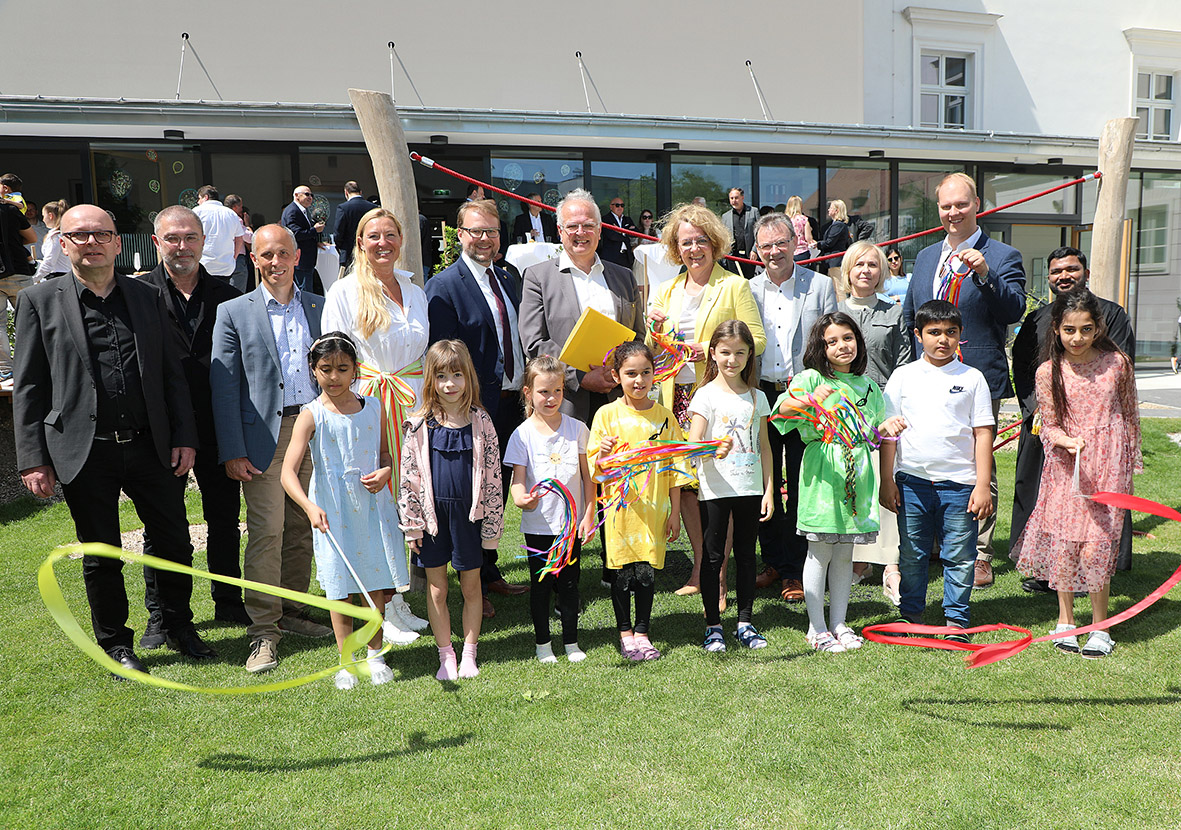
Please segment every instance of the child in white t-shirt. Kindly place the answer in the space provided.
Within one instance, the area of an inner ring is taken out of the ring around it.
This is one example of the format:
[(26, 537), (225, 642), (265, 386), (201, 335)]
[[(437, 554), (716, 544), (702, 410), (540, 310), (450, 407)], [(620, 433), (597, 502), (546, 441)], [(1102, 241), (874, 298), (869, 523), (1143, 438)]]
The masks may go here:
[(506, 446), (504, 464), (513, 468), (510, 490), (515, 504), (522, 509), (521, 529), (525, 539), (531, 576), (530, 608), (535, 630), (536, 656), (542, 663), (554, 663), (549, 621), (551, 597), (556, 586), (566, 655), (571, 662), (580, 662), (586, 656), (578, 644), (579, 583), (580, 569), (578, 562), (580, 543), (576, 538), (572, 561), (557, 574), (541, 574), (548, 551), (565, 530), (566, 514), (560, 496), (551, 492), (536, 496), (530, 493), (536, 483), (551, 478), (561, 482), (573, 497), (577, 510), (571, 521), (580, 522), (583, 539), (592, 531), (594, 522), (593, 496), (594, 492), (587, 461), (588, 426), (558, 410), (563, 400), (564, 376), (562, 364), (550, 356), (542, 355), (527, 363), (522, 390), (528, 417), (513, 433)]
[(707, 458), (699, 465), (700, 499), (704, 514), (704, 551), (700, 584), (706, 619), (705, 651), (725, 652), (719, 608), (719, 576), (727, 553), (725, 546), (729, 526), (733, 525), (733, 551), (738, 573), (737, 586), (738, 623), (735, 635), (741, 645), (753, 649), (766, 647), (768, 641), (751, 625), (756, 574), (755, 545), (758, 523), (770, 520), (774, 510), (772, 463), (766, 422), (771, 410), (763, 392), (755, 384), (755, 343), (747, 325), (736, 319), (719, 324), (710, 339), (707, 370), (688, 408), (691, 418), (689, 441), (729, 439), (729, 446), (718, 451), (716, 458)]
[[(943, 610), (948, 627), (968, 628), (978, 522), (995, 511), (990, 492), (993, 417), (990, 391), (982, 372), (961, 362), (956, 356), (962, 327), (960, 311), (945, 300), (931, 300), (917, 309), (915, 333), (924, 349), (920, 359), (894, 370), (885, 388), (887, 415), (902, 415), (908, 427), (895, 442), (885, 441), (881, 448), (880, 504), (898, 515), (900, 537), (901, 615), (907, 622), (920, 623), (925, 605), (929, 561), (937, 537), (941, 540), (944, 586)], [(952, 632), (946, 638), (966, 643), (968, 636)]]

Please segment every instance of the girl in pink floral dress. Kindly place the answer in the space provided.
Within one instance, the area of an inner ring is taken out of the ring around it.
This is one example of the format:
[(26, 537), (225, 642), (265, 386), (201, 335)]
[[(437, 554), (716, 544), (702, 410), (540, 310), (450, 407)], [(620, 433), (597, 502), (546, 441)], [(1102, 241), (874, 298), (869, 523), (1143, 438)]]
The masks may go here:
[[(1046, 454), (1037, 504), (1023, 533), (1017, 540), (1011, 554), (1023, 574), (1047, 581), (1060, 600), (1056, 634), (1074, 628), (1074, 591), (1089, 593), (1094, 623), (1107, 619), (1109, 587), (1119, 547), (1124, 511), (1080, 496), (1101, 492), (1132, 493), (1132, 473), (1142, 471), (1138, 409), (1133, 366), (1108, 336), (1096, 297), (1085, 289), (1058, 295), (1051, 310), (1051, 331), (1043, 346), (1044, 363), (1036, 371), (1036, 392), (1042, 423), (1040, 435)], [(1093, 631), (1081, 651), (1084, 657), (1104, 657), (1112, 651), (1112, 641), (1106, 630)], [(1057, 648), (1074, 654), (1080, 651), (1076, 636), (1054, 639)], [(1077, 490), (1074, 481), (1077, 459), (1079, 476)]]

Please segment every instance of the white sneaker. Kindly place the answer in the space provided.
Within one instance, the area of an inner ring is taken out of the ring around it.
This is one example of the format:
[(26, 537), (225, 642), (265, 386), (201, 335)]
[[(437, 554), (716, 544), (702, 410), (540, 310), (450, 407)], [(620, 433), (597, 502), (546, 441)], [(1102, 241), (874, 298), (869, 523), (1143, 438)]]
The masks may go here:
[(379, 656), (375, 656), (367, 659), (371, 675), (371, 681), (372, 685), (381, 685), (393, 680), (393, 675), (392, 671), (384, 661), (383, 657)]
[(406, 601), (400, 594), (396, 594), (387, 606), (387, 618), (388, 616), (388, 609), (392, 608), (394, 612), (407, 629), (420, 632), (429, 627), (429, 621), (421, 618), (415, 615)]
[(416, 632), (407, 630), (388, 620), (382, 623), (382, 631), (383, 641), (392, 645), (407, 645), (416, 641), (421, 636)]
[(355, 687), (358, 681), (357, 677), (351, 673), (346, 669), (340, 669), (336, 674), (334, 678), (334, 684), (337, 689), (342, 690), (349, 690)]
[(586, 654), (582, 651), (577, 642), (565, 646), (565, 649), (569, 662), (580, 662), (586, 659)]
[(551, 664), (557, 662), (557, 658), (554, 654), (552, 648), (552, 643), (545, 643), (534, 646), (537, 659), (544, 664)]

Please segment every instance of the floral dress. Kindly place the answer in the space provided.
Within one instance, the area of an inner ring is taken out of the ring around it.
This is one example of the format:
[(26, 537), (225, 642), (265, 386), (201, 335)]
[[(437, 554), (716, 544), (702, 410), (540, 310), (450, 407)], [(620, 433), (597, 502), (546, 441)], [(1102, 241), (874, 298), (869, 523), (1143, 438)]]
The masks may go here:
[[(1110, 582), (1119, 549), (1124, 510), (1081, 497), (1098, 492), (1132, 493), (1132, 474), (1142, 470), (1138, 408), (1133, 369), (1121, 352), (1101, 352), (1094, 360), (1080, 364), (1061, 359), (1062, 375), (1069, 412), (1063, 420), (1055, 410), (1051, 389), (1051, 362), (1038, 366), (1035, 389), (1042, 420), (1041, 437), (1046, 454), (1037, 503), (1023, 532), (1010, 553), (1022, 573), (1048, 582), (1052, 590), (1097, 592)], [(1075, 457), (1053, 442), (1063, 436), (1084, 438), (1085, 444), (1079, 462), (1079, 490), (1074, 490)]]

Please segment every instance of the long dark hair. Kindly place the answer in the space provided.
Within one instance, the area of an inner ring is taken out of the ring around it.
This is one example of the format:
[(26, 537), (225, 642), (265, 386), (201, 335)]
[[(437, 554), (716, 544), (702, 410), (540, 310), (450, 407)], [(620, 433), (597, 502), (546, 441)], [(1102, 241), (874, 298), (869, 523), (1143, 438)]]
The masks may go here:
[(743, 383), (750, 387), (753, 383), (756, 360), (754, 339), (746, 323), (740, 320), (734, 319), (723, 322), (716, 327), (710, 341), (707, 353), (707, 366), (698, 388), (703, 387), (717, 377), (719, 373), (719, 368), (713, 356), (713, 350), (722, 339), (738, 339), (748, 348), (748, 358), (740, 377)]
[(1102, 352), (1118, 352), (1131, 367), (1129, 360), (1109, 336), (1098, 298), (1084, 286), (1074, 290), (1058, 294), (1051, 307), (1051, 325), (1042, 345), (1041, 361), (1050, 363), (1052, 401), (1060, 424), (1064, 424), (1068, 415), (1068, 405), (1062, 375), (1061, 362), (1064, 358), (1065, 350), (1058, 332), (1066, 315), (1077, 312), (1085, 312), (1089, 314), (1095, 326), (1094, 348)]
[(816, 370), (826, 378), (835, 379), (835, 375), (827, 359), (824, 333), (830, 325), (844, 326), (852, 330), (856, 340), (857, 354), (849, 368), (851, 374), (860, 375), (865, 373), (868, 360), (863, 335), (853, 318), (844, 312), (837, 311), (825, 314), (818, 319), (808, 334), (802, 361), (805, 367)]

